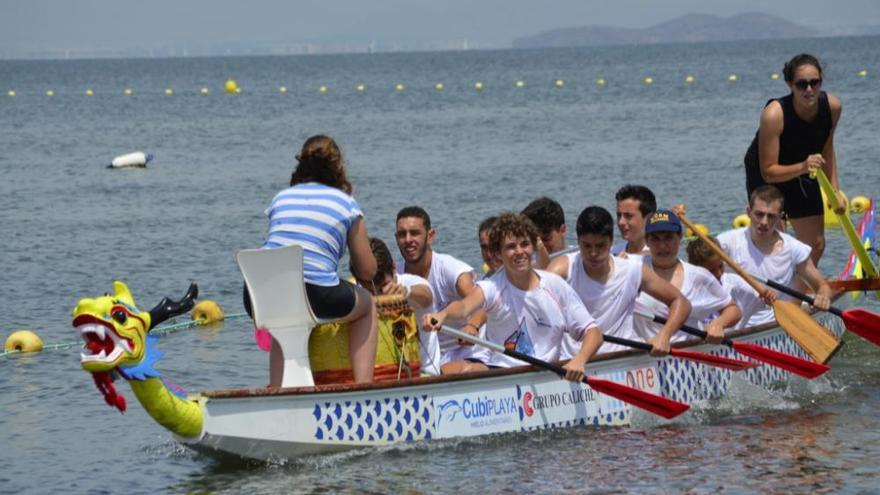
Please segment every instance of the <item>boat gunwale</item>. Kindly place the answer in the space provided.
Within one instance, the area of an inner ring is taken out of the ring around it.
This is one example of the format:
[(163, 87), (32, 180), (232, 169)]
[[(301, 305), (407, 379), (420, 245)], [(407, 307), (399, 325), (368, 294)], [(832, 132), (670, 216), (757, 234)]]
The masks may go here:
[[(193, 395), (213, 399), (221, 399), (255, 397), (302, 396), (347, 393), (400, 388), (475, 380), (538, 372), (549, 372), (533, 365), (524, 365), (507, 368), (502, 368), (450, 375), (427, 376), (360, 384), (331, 384), (311, 386), (279, 388), (262, 387), (221, 389), (199, 392)], [(610, 361), (648, 355), (647, 351), (633, 350), (626, 350), (600, 354), (590, 361), (588, 365)], [(782, 330), (776, 321), (732, 331), (724, 336), (729, 339), (744, 337), (776, 329)], [(693, 338), (673, 343), (674, 348), (685, 348), (706, 345), (704, 340)], [(558, 364), (564, 364), (568, 360), (558, 361)], [(809, 314), (816, 314), (813, 309)]]

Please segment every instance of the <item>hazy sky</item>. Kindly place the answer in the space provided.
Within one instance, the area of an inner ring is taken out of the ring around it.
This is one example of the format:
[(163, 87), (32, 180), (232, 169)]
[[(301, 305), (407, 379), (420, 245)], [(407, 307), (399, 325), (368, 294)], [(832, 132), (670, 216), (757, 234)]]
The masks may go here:
[(599, 24), (626, 27), (645, 27), (687, 13), (703, 13), (728, 16), (746, 12), (762, 12), (779, 16), (810, 27), (842, 27), (862, 25), (880, 25), (880, 0), (480, 0), (73, 0), (3, 0), (0, 4), (0, 50), (85, 49), (143, 47), (177, 45), (208, 45), (238, 43), (297, 43), (371, 40), (410, 42), (467, 39), (477, 45), (509, 46), (513, 38), (553, 28)]

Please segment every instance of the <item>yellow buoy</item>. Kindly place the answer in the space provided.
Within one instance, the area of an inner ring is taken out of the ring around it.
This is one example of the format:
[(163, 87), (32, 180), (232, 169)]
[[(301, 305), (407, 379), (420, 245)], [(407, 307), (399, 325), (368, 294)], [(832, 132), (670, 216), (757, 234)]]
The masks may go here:
[(483, 89), (483, 84), (481, 81), (477, 81), (474, 85), (475, 89), (478, 91), (482, 91)]
[(16, 96), (16, 92), (13, 90), (9, 90), (7, 93), (8, 96), (11, 97), (12, 97)]
[(685, 79), (686, 84), (693, 84), (695, 81), (695, 79), (693, 75), (687, 75)]
[(728, 77), (728, 81), (731, 82), (735, 82), (738, 80), (738, 76), (735, 74), (730, 74)]
[(43, 343), (39, 336), (34, 332), (29, 330), (16, 330), (7, 339), (4, 346), (4, 350), (7, 352), (13, 351), (26, 352), (40, 352), (43, 348)]
[(238, 86), (235, 80), (234, 80), (230, 78), (225, 83), (225, 91), (230, 94), (233, 94), (237, 92)]
[(518, 80), (517, 82), (516, 80), (515, 86), (518, 88), (523, 88), (525, 85), (524, 81), (520, 80)]
[(209, 93), (209, 89), (206, 87), (202, 87), (200, 91), (201, 94), (204, 95), (208, 95)]
[(599, 87), (603, 87), (606, 85), (606, 81), (604, 78), (600, 78), (596, 80), (596, 85)]
[(558, 88), (563, 88), (565, 84), (564, 80), (560, 79), (557, 79), (555, 82), (555, 86)]
[(405, 90), (405, 86), (402, 84), (398, 83), (395, 87), (395, 89), (397, 92), (401, 92)]
[(164, 91), (165, 95), (169, 96), (173, 95), (173, 89), (171, 88), (166, 88)]
[(732, 226), (735, 228), (741, 228), (748, 227), (751, 222), (749, 216), (746, 214), (740, 214), (733, 219)]
[(649, 85), (653, 84), (654, 81), (652, 77), (650, 76), (646, 76), (643, 81), (645, 85)]
[(288, 89), (287, 87), (282, 85), (282, 86), (279, 87), (279, 92), (283, 94), (286, 93), (287, 93)]
[(777, 80), (781, 77), (780, 76), (778, 73), (773, 73), (770, 75), (770, 79), (773, 80)]
[(204, 300), (196, 304), (191, 313), (191, 319), (200, 321), (205, 325), (223, 321), (224, 317), (224, 312), (221, 306), (216, 302), (209, 300)]
[(863, 69), (864, 70), (861, 70), (856, 74), (860, 77), (866, 77), (867, 75), (867, 70)]
[(322, 93), (327, 93), (328, 89), (327, 86), (323, 86), (323, 85), (319, 87), (319, 92)]
[(856, 196), (851, 200), (850, 205), (851, 210), (858, 214), (862, 214), (866, 212), (869, 206), (870, 202), (868, 198), (864, 196)]
[[(837, 216), (834, 211), (834, 207), (836, 206), (836, 200), (829, 203), (828, 199), (824, 193), (824, 191), (821, 191), (824, 210), (824, 224), (828, 227), (840, 227)], [(850, 203), (848, 198), (842, 190), (838, 192), (844, 197), (846, 205), (845, 213), (849, 216), (850, 210)]]
[(484, 262), (482, 266), (482, 272), (487, 274), (490, 269), (489, 265), (488, 264)]
[(440, 82), (439, 82), (435, 84), (435, 89), (438, 90), (443, 90), (445, 87), (444, 83)]
[[(710, 235), (710, 230), (706, 225), (702, 224), (695, 224), (694, 227), (696, 230), (704, 235)], [(688, 227), (685, 232), (685, 237), (690, 238), (696, 237), (696, 235), (692, 229)]]
[(93, 96), (94, 93), (92, 89), (91, 88), (87, 88), (89, 89), (86, 89), (85, 94), (87, 96)]
[(356, 90), (359, 92), (364, 92), (365, 90), (365, 85), (361, 84), (360, 84), (356, 86)]
[(133, 90), (130, 88), (125, 88), (123, 93), (127, 96), (131, 96), (133, 94)]
[(52, 90), (47, 90), (45, 95), (51, 97), (54, 96), (54, 91)]

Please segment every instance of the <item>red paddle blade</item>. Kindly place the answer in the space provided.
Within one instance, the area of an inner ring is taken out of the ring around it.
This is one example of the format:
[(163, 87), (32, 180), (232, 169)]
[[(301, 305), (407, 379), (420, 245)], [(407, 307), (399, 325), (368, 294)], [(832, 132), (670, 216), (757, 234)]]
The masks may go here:
[(672, 356), (697, 362), (711, 366), (723, 368), (735, 371), (740, 371), (751, 368), (755, 368), (761, 364), (737, 359), (723, 357), (705, 353), (677, 349), (673, 348), (670, 353)]
[(780, 352), (764, 347), (749, 343), (733, 341), (733, 348), (740, 353), (770, 365), (784, 369), (795, 374), (809, 379), (813, 379), (827, 372), (831, 368), (826, 365), (818, 363)]
[(588, 376), (584, 379), (590, 387), (598, 392), (605, 394), (668, 419), (676, 417), (689, 409), (689, 405), (615, 382)]
[(863, 309), (850, 309), (842, 311), (843, 320), (848, 331), (860, 336), (876, 345), (880, 345), (880, 315)]

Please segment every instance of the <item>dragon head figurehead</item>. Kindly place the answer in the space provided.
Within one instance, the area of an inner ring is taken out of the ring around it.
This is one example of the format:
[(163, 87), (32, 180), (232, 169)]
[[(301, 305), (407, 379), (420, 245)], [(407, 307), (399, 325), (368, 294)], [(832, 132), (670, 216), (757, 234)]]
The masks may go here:
[(120, 366), (131, 366), (137, 364), (144, 359), (147, 333), (151, 327), (152, 319), (149, 312), (143, 312), (138, 309), (126, 284), (120, 281), (115, 281), (113, 295), (108, 294), (95, 298), (85, 298), (80, 300), (73, 311), (73, 325), (85, 343), (85, 350), (81, 355), (81, 364), (83, 369), (91, 373), (110, 371)]
[(125, 400), (114, 390), (113, 379), (116, 374), (128, 379), (142, 379), (159, 374), (151, 366), (161, 355), (152, 345), (153, 337), (148, 337), (149, 330), (169, 318), (183, 313), (191, 309), (198, 294), (197, 284), (191, 285), (186, 295), (177, 302), (166, 298), (149, 311), (139, 311), (126, 284), (120, 281), (114, 281), (114, 295), (106, 294), (99, 297), (81, 299), (73, 310), (73, 326), (85, 342), (84, 351), (81, 355), (81, 367), (92, 375), (96, 384), (110, 405), (125, 411)]

